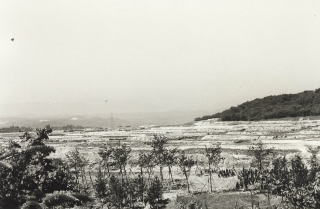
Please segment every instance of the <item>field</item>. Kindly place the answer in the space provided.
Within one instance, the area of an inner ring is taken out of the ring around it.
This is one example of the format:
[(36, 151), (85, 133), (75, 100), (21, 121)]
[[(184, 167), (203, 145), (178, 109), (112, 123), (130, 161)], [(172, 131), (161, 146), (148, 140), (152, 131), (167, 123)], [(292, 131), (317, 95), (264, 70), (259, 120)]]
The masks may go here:
[[(168, 148), (177, 148), (183, 150), (197, 160), (197, 165), (191, 170), (190, 183), (191, 191), (200, 194), (209, 190), (208, 183), (209, 175), (199, 175), (205, 172), (205, 164), (206, 160), (203, 154), (205, 147), (213, 143), (220, 143), (223, 151), (222, 155), (224, 159), (220, 166), (220, 169), (233, 169), (238, 170), (244, 167), (249, 167), (252, 157), (248, 155), (248, 148), (259, 141), (261, 141), (276, 150), (275, 155), (285, 155), (289, 158), (299, 152), (305, 161), (310, 155), (307, 150), (308, 146), (320, 146), (320, 120), (301, 120), (295, 121), (291, 120), (271, 121), (249, 122), (225, 122), (210, 120), (209, 121), (197, 122), (191, 125), (158, 127), (147, 127), (131, 130), (122, 130), (96, 131), (89, 129), (82, 131), (67, 132), (59, 131), (53, 131), (47, 143), (56, 148), (56, 152), (50, 157), (57, 158), (65, 158), (66, 153), (77, 148), (85, 157), (90, 162), (95, 162), (99, 161), (98, 155), (99, 147), (106, 145), (128, 144), (132, 150), (132, 156), (129, 161), (129, 166), (128, 170), (133, 173), (139, 173), (139, 167), (134, 165), (138, 157), (138, 153), (151, 150), (150, 143), (154, 134), (166, 136), (169, 140), (168, 144)], [(206, 199), (210, 202), (210, 208), (230, 208), (237, 204), (244, 206), (251, 204), (248, 199), (251, 194), (231, 192), (236, 186), (237, 176), (225, 177), (219, 177), (216, 173), (213, 176), (213, 188), (217, 195), (211, 196), (198, 196), (197, 200)], [(170, 183), (166, 167), (164, 170), (164, 178), (167, 179), (165, 186), (166, 190), (164, 196), (172, 200), (168, 207), (173, 209), (175, 204), (186, 199), (191, 200), (185, 190), (180, 183), (184, 181), (184, 177), (179, 168), (175, 166), (173, 172), (175, 183)], [(6, 146), (6, 141), (11, 140), (20, 141), (19, 136), (23, 133), (1, 133), (0, 140), (1, 145)], [(262, 201), (265, 201), (265, 197), (254, 196)], [(159, 174), (159, 170), (155, 168), (155, 175)], [(229, 202), (228, 207), (226, 206), (225, 202)], [(96, 170), (94, 166), (92, 170)]]

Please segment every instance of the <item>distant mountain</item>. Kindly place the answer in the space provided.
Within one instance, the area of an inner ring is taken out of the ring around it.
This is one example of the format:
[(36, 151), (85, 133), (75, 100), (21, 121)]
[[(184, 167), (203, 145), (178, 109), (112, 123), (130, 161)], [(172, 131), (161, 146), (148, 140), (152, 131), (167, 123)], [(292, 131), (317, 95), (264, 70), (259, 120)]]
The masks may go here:
[(116, 117), (121, 118), (136, 124), (141, 125), (177, 125), (184, 124), (190, 122), (192, 122), (194, 118), (202, 114), (207, 114), (211, 112), (209, 111), (205, 111), (197, 110), (199, 111), (191, 110), (185, 110), (181, 111), (173, 111), (155, 112), (151, 112), (129, 113), (123, 113), (115, 114)]
[(169, 111), (167, 112), (162, 112), (120, 113), (116, 113), (111, 116), (103, 115), (99, 116), (95, 115), (87, 115), (49, 116), (45, 116), (15, 117), (6, 117), (0, 118), (0, 127), (22, 126), (36, 128), (43, 127), (49, 123), (52, 127), (61, 127), (71, 125), (75, 126), (90, 127), (114, 128), (127, 126), (136, 127), (143, 125), (172, 125), (183, 124), (191, 121), (198, 115), (207, 113), (207, 111)]
[(257, 99), (243, 103), (236, 107), (232, 107), (222, 112), (214, 114), (196, 118), (195, 121), (199, 121), (204, 120), (215, 118), (219, 118), (223, 121), (249, 121), (284, 118), (289, 117), (320, 116), (320, 89), (313, 91), (305, 91), (300, 93), (294, 94), (285, 94), (274, 96), (269, 96), (259, 99)]
[(86, 127), (116, 127), (130, 125), (135, 125), (126, 121), (117, 118), (82, 116), (74, 116), (72, 117), (46, 117), (38, 118), (40, 117), (33, 118), (15, 117), (5, 118), (1, 119), (2, 123), (0, 123), (0, 127), (5, 127), (14, 125), (15, 126), (22, 126), (36, 128), (43, 127), (48, 124), (49, 124), (53, 127), (60, 127), (70, 125)]

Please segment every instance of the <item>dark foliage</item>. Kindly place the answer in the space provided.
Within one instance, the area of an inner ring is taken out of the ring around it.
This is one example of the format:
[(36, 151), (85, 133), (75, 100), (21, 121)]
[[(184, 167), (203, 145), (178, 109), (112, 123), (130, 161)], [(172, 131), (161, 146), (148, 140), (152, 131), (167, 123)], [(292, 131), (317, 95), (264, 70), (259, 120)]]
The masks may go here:
[(167, 199), (163, 199), (162, 196), (162, 185), (159, 179), (157, 177), (151, 182), (151, 186), (148, 188), (146, 200), (149, 202), (150, 206), (151, 209), (163, 209), (165, 208), (168, 201)]
[(25, 203), (24, 203), (21, 208), (22, 209), (41, 209), (43, 208), (38, 202), (34, 201), (29, 201)]
[(55, 194), (50, 194), (45, 197), (43, 201), (44, 205), (45, 205), (49, 208), (54, 208), (58, 206), (62, 206), (64, 208), (70, 208), (75, 206), (76, 205), (80, 205), (80, 201), (72, 195), (71, 195), (64, 193), (53, 193)]
[(19, 132), (23, 132), (32, 131), (32, 128), (27, 127), (11, 126), (9, 127), (0, 128), (0, 133), (6, 133)]
[(19, 206), (23, 205), (28, 208), (33, 207), (33, 202), (41, 202), (42, 198), (47, 194), (62, 190), (68, 191), (75, 187), (66, 165), (63, 161), (50, 158), (48, 156), (56, 150), (52, 147), (45, 145), (44, 141), (50, 138), (48, 135), (53, 131), (48, 125), (46, 128), (37, 130), (37, 137), (35, 138), (25, 136), (26, 140), (29, 141), (25, 147), (15, 142), (10, 142), (8, 147), (0, 156), (0, 202), (5, 203), (5, 208), (13, 208), (9, 205), (17, 204), (15, 205)]
[(197, 121), (205, 120), (215, 118), (219, 118), (224, 121), (250, 121), (270, 119), (278, 118), (291, 117), (320, 116), (320, 89), (318, 89), (314, 91), (305, 91), (300, 93), (294, 94), (286, 94), (275, 96), (268, 96), (264, 98), (246, 102), (236, 107), (231, 107), (231, 108), (220, 113), (205, 116), (194, 119)]

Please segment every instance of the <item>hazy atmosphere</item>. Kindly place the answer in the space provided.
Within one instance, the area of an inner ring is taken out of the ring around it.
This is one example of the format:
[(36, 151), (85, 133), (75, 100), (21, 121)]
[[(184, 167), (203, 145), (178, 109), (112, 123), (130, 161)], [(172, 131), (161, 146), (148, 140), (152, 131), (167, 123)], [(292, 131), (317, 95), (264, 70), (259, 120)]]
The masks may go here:
[(45, 114), (57, 115), (66, 114), (102, 114), (136, 112), (192, 111), (214, 112), (245, 101), (264, 96), (283, 93), (294, 93), (308, 89), (319, 88), (320, 66), (319, 60), (320, 50), (320, 1), (276, 0), (261, 1), (237, 0), (216, 1), (164, 0), (159, 1), (139, 0), (99, 0), (95, 1), (37, 0), (22, 1), (14, 0), (2, 0), (0, 10), (0, 116), (38, 115)]
[(235, 209), (320, 209), (320, 4), (319, 0), (100, 0), (0, 0), (0, 209)]

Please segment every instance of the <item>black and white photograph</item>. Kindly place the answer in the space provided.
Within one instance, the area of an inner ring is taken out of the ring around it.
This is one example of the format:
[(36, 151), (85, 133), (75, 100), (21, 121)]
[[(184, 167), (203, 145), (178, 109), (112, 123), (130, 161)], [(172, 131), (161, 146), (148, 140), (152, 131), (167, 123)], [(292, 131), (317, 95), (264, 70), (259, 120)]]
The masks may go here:
[(0, 0), (0, 209), (320, 209), (320, 0), (89, 0)]

